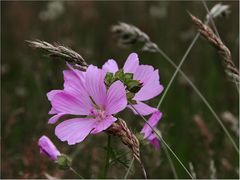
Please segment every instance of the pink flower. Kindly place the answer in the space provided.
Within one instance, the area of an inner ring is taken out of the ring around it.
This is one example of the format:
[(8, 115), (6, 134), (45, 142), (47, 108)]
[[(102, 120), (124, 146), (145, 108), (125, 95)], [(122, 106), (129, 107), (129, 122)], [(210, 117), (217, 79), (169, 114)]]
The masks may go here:
[(144, 135), (144, 138), (148, 140), (156, 149), (159, 149), (160, 147), (159, 140), (155, 133), (153, 132), (152, 128), (154, 128), (158, 125), (157, 124), (161, 118), (162, 117), (162, 113), (158, 111), (157, 111), (155, 112), (154, 112), (151, 116), (148, 121), (148, 123), (145, 123), (144, 127), (142, 128), (141, 133), (145, 134)]
[(102, 70), (97, 68), (96, 66), (90, 65), (86, 71), (86, 72), (79, 71), (74, 69), (64, 71), (64, 90), (53, 90), (47, 94), (49, 101), (51, 102), (52, 108), (49, 113), (52, 114), (56, 114), (51, 118), (49, 119), (49, 123), (54, 123), (61, 117), (67, 114), (70, 115), (85, 116), (83, 117), (78, 117), (66, 120), (59, 124), (55, 129), (55, 133), (59, 139), (63, 141), (67, 141), (69, 145), (73, 145), (82, 141), (90, 134), (95, 134), (103, 131), (107, 129), (111, 124), (117, 120), (113, 115), (123, 110), (127, 105), (127, 101), (125, 89), (123, 84), (119, 81), (114, 82), (107, 90), (107, 88), (104, 82), (106, 72)]
[[(141, 89), (136, 93), (133, 99), (138, 103), (132, 106), (141, 114), (144, 115), (148, 115), (158, 110), (155, 108), (151, 107), (146, 104), (142, 102), (153, 98), (160, 94), (163, 90), (163, 86), (160, 83), (159, 78), (159, 74), (158, 70), (154, 70), (153, 66), (147, 65), (139, 65), (139, 61), (138, 56), (136, 53), (131, 53), (128, 57), (123, 67), (124, 74), (125, 73), (133, 73), (133, 79), (136, 80), (140, 81), (143, 85)], [(108, 72), (116, 73), (119, 69), (117, 64), (115, 60), (111, 59), (110, 59), (103, 65), (102, 69)], [(137, 114), (133, 108), (129, 105), (128, 107), (132, 109), (135, 114)]]
[(43, 135), (40, 139), (39, 138), (38, 145), (40, 149), (40, 153), (45, 155), (51, 159), (51, 160), (56, 161), (58, 156), (60, 156), (60, 153), (52, 142), (47, 136)]

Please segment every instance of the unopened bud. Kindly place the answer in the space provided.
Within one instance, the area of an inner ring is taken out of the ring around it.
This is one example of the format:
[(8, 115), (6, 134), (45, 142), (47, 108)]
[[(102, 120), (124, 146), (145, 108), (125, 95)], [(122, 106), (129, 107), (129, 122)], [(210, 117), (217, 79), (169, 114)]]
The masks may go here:
[(57, 157), (56, 163), (57, 163), (60, 169), (69, 169), (70, 168), (72, 163), (72, 159), (68, 156), (64, 154), (61, 154), (61, 155)]

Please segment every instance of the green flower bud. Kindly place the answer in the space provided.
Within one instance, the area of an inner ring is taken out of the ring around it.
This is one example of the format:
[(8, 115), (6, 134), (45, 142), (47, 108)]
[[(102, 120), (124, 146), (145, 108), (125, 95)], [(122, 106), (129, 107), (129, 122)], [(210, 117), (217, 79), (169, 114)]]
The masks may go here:
[(133, 79), (133, 73), (125, 73), (124, 76), (125, 79)]
[(142, 86), (140, 82), (136, 80), (131, 80), (127, 83), (127, 87), (129, 91), (133, 93), (137, 93), (141, 88)]
[(118, 70), (115, 74), (115, 78), (122, 81), (123, 83), (124, 81), (124, 74), (123, 69)]
[(61, 155), (57, 157), (56, 163), (57, 163), (60, 169), (65, 169), (63, 170), (68, 169), (70, 168), (72, 163), (72, 159), (68, 156), (64, 154), (61, 154)]
[(105, 83), (108, 87), (109, 86), (113, 83), (114, 79), (114, 74), (110, 72), (108, 72), (105, 77)]

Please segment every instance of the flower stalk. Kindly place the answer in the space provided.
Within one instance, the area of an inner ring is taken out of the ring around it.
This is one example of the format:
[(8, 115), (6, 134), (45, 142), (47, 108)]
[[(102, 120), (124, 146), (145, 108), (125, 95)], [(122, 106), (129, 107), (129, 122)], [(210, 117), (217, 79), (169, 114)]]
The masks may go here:
[(109, 164), (110, 160), (110, 156), (111, 142), (111, 136), (112, 135), (108, 134), (107, 139), (107, 151), (105, 165), (103, 174), (103, 178), (106, 179), (107, 177), (107, 173), (109, 168), (110, 162)]
[(70, 166), (69, 169), (80, 178), (82, 179), (86, 179), (78, 173), (75, 169)]

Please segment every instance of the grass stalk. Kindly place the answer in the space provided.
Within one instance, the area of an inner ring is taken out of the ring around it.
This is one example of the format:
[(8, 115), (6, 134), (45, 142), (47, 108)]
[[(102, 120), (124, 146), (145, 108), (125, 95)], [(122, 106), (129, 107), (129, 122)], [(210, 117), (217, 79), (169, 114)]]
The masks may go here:
[[(206, 99), (196, 86), (193, 83), (181, 69), (179, 69), (179, 73), (183, 76), (200, 98), (210, 111), (217, 121), (229, 139), (238, 153), (239, 153), (239, 150), (236, 144), (228, 131), (217, 114)], [(162, 54), (162, 55), (171, 65), (177, 69), (177, 66), (160, 48), (158, 52)], [(160, 102), (160, 105), (156, 107), (159, 109), (160, 106), (163, 100), (163, 98), (161, 98), (159, 102)], [(177, 71), (176, 69), (175, 73)], [(164, 91), (166, 92), (166, 90)], [(166, 95), (166, 93), (164, 94)]]
[(161, 97), (157, 106), (157, 109), (159, 109), (166, 95), (169, 90), (169, 89), (172, 84), (174, 80), (182, 65), (187, 57), (193, 46), (197, 40), (200, 35), (200, 33), (197, 33), (193, 40), (192, 41), (190, 45), (184, 55), (176, 69), (167, 86), (163, 93), (163, 95)]
[(159, 138), (162, 143), (163, 141), (163, 146), (167, 146), (166, 147), (172, 154), (183, 168), (186, 172), (191, 178), (192, 179), (194, 179), (191, 174), (181, 161), (178, 157), (166, 142), (158, 132), (149, 124), (144, 116), (139, 113), (137, 109), (133, 106), (131, 104), (131, 106), (137, 113), (145, 122), (146, 123), (147, 123), (152, 130)]
[[(216, 119), (219, 124), (222, 128), (225, 133), (231, 142), (238, 154), (240, 154), (238, 147), (228, 131), (216, 113), (205, 98), (191, 81), (187, 79), (184, 73), (181, 73), (181, 69), (180, 69), (187, 56), (200, 35), (200, 33), (198, 32), (192, 41), (184, 55), (178, 66), (176, 68), (173, 62), (170, 58), (168, 58), (164, 52), (163, 54), (164, 56), (176, 69), (167, 86), (161, 98), (160, 99), (158, 104), (157, 107), (159, 109), (165, 97), (177, 74), (179, 72), (183, 75), (197, 93), (202, 100), (211, 112)], [(162, 54), (162, 52), (161, 50), (157, 51)], [(208, 21), (208, 19), (206, 22), (207, 25)]]
[(134, 161), (135, 158), (133, 157), (127, 170), (126, 174), (124, 175), (124, 179), (128, 179), (127, 178), (132, 168)]
[(81, 179), (86, 179), (78, 173), (74, 168), (70, 167), (70, 170), (75, 174)]

